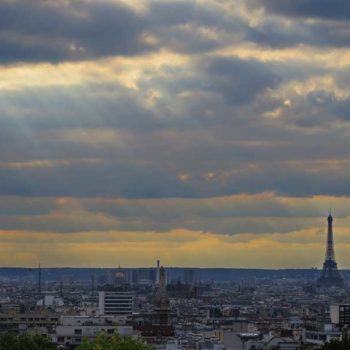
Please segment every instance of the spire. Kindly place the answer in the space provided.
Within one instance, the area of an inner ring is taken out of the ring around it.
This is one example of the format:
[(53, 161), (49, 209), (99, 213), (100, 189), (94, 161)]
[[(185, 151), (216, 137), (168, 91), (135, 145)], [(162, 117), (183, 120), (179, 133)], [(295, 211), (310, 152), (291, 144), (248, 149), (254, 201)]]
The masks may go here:
[(327, 219), (328, 223), (328, 224), (332, 224), (333, 218), (331, 213), (331, 209), (329, 209), (329, 214)]
[(319, 286), (327, 286), (325, 287), (334, 286), (343, 286), (344, 282), (338, 270), (337, 265), (335, 258), (334, 248), (333, 231), (333, 218), (331, 214), (331, 210), (329, 210), (329, 215), (327, 219), (328, 223), (327, 238), (327, 244), (326, 249), (325, 260), (323, 266), (322, 274), (318, 280)]
[(326, 260), (331, 260), (335, 261), (334, 245), (333, 234), (333, 229), (332, 225), (333, 219), (330, 213), (327, 219), (328, 223), (327, 241), (326, 254)]
[(155, 324), (164, 325), (168, 325), (169, 321), (169, 300), (167, 295), (166, 284), (166, 272), (163, 266), (160, 267), (159, 278), (159, 285), (156, 296), (154, 312), (155, 312), (155, 318), (154, 322)]

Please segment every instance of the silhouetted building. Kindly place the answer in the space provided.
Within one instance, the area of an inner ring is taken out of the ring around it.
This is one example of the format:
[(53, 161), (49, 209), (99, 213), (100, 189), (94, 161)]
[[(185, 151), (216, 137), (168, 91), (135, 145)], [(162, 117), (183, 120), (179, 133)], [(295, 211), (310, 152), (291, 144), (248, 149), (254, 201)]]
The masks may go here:
[(169, 320), (170, 308), (170, 304), (166, 288), (166, 271), (162, 265), (159, 270), (159, 284), (155, 300), (154, 308), (153, 323), (141, 325), (137, 327), (141, 334), (147, 341), (152, 343), (158, 341), (163, 338), (174, 337), (174, 329)]
[(333, 231), (332, 225), (333, 223), (333, 218), (330, 212), (327, 219), (328, 223), (327, 243), (325, 260), (323, 265), (323, 269), (321, 275), (318, 280), (317, 283), (319, 287), (329, 287), (333, 286), (342, 287), (344, 284), (343, 278), (341, 276), (338, 270), (337, 265), (335, 258), (334, 248)]
[(159, 274), (159, 287), (157, 292), (154, 310), (155, 317), (154, 324), (163, 325), (167, 325), (169, 322), (169, 300), (167, 295), (166, 284), (166, 273), (164, 268), (163, 265), (160, 269)]

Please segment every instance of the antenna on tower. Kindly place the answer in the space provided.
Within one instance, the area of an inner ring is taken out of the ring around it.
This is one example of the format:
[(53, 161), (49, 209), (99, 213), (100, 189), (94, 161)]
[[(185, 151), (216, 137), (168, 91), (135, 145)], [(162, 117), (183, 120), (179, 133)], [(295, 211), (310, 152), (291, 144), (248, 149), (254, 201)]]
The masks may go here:
[(38, 271), (38, 292), (40, 296), (41, 293), (41, 265), (39, 262)]

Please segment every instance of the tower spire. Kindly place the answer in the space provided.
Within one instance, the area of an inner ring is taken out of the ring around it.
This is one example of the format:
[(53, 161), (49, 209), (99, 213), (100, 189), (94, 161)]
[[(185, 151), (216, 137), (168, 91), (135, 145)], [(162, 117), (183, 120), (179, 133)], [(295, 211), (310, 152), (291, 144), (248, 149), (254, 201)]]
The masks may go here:
[(331, 210), (329, 210), (329, 215), (327, 219), (328, 224), (327, 237), (327, 244), (326, 248), (325, 261), (324, 261), (322, 273), (318, 280), (318, 285), (321, 287), (339, 286), (343, 286), (344, 282), (338, 270), (337, 265), (335, 258), (334, 248), (333, 229), (333, 218), (331, 214)]

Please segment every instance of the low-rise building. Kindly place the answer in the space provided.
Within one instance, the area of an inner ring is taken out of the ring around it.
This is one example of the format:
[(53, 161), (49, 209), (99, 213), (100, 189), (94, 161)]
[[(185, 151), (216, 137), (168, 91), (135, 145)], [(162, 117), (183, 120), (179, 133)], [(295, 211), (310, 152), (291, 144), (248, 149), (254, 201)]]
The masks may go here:
[(102, 316), (98, 317), (82, 316), (61, 316), (60, 325), (58, 325), (52, 339), (53, 342), (59, 346), (70, 347), (78, 346), (85, 337), (92, 341), (99, 333), (103, 333), (110, 335), (117, 333), (124, 336), (134, 336), (133, 327), (121, 323), (124, 321), (118, 317), (112, 316)]

